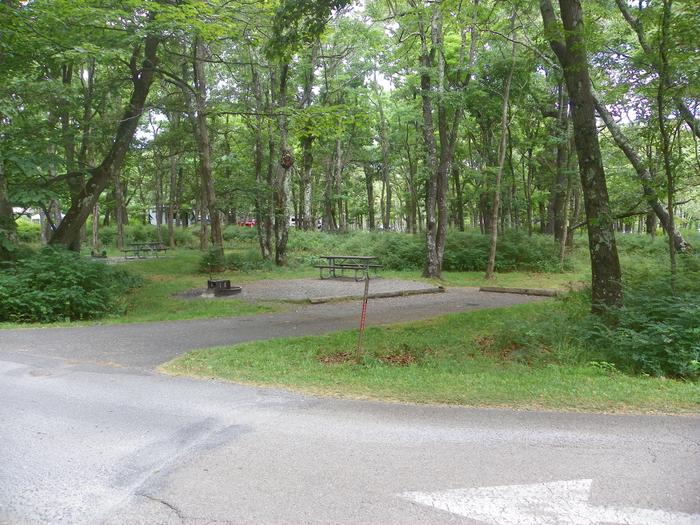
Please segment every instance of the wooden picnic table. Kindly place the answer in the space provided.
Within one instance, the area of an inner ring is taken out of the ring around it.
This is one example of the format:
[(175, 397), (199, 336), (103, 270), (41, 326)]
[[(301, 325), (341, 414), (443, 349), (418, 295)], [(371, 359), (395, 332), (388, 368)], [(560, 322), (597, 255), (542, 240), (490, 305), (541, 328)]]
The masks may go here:
[(155, 255), (157, 259), (159, 252), (166, 253), (168, 248), (165, 244), (158, 242), (140, 242), (138, 243), (129, 243), (127, 248), (122, 250), (126, 259), (128, 259), (130, 254), (136, 258), (144, 258), (148, 255)]
[(344, 277), (346, 271), (353, 271), (355, 281), (360, 281), (369, 278), (369, 269), (376, 271), (382, 267), (381, 265), (376, 263), (378, 257), (372, 256), (338, 255), (325, 255), (319, 257), (326, 260), (326, 264), (316, 264), (315, 267), (320, 269), (320, 279)]

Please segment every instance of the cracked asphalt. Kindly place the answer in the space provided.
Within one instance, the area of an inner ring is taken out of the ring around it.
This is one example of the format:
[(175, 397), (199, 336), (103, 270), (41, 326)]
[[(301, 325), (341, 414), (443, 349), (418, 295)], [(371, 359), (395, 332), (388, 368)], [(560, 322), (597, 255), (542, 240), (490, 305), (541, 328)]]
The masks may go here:
[[(293, 308), (285, 312), (247, 318), (77, 328), (0, 331), (0, 523), (205, 524), (413, 524), (477, 524), (485, 522), (407, 500), (402, 493), (591, 479), (590, 504), (604, 507), (652, 509), (689, 516), (689, 523), (700, 523), (700, 452), (700, 417), (575, 414), (407, 405), (322, 398), (269, 389), (159, 375), (153, 367), (189, 349), (283, 335), (317, 333), (356, 326), (358, 309), (354, 302)], [(370, 316), (376, 322), (410, 321), (449, 312), (523, 301), (529, 298), (463, 290), (434, 295), (371, 301)], [(524, 524), (595, 523), (535, 513), (519, 522)]]

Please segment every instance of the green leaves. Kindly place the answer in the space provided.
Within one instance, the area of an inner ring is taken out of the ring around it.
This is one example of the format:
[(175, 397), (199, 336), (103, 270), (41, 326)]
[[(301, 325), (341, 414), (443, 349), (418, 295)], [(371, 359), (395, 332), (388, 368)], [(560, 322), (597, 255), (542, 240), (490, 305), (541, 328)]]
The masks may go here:
[(302, 45), (311, 43), (321, 35), (332, 13), (341, 9), (350, 3), (350, 0), (281, 0), (280, 4), (275, 13), (271, 38), (268, 43), (268, 53), (270, 57), (277, 57), (284, 61), (288, 61), (292, 54)]
[(127, 289), (140, 285), (141, 279), (126, 272), (82, 257), (74, 253), (52, 248), (45, 248), (40, 252), (19, 260), (8, 270), (0, 271), (0, 321), (29, 322), (50, 322), (98, 318), (116, 310), (120, 307), (119, 298)]

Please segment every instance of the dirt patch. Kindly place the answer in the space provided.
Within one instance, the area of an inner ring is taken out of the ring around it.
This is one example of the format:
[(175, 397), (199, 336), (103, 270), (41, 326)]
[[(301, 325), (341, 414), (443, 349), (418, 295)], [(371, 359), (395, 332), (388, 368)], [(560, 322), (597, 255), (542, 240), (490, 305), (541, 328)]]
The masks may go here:
[(206, 291), (206, 288), (196, 288), (172, 294), (172, 297), (182, 299), (196, 299), (201, 298), (202, 294)]
[(520, 349), (518, 345), (514, 343), (512, 343), (505, 347), (497, 348), (495, 337), (489, 336), (477, 336), (473, 339), (482, 354), (499, 357), (501, 360), (506, 361), (510, 358), (512, 353), (517, 351)]
[(318, 361), (322, 363), (327, 365), (338, 364), (342, 364), (354, 360), (354, 356), (348, 352), (342, 352), (338, 353), (319, 356)]
[(411, 354), (393, 354), (391, 355), (385, 356), (378, 358), (384, 363), (396, 366), (407, 366), (417, 362), (417, 358)]

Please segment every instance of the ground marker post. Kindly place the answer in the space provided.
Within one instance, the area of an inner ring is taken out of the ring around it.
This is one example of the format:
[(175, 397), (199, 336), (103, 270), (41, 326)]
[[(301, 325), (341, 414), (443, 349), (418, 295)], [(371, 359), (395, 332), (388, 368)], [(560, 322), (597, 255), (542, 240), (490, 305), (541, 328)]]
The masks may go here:
[(360, 364), (363, 353), (363, 340), (365, 328), (367, 305), (368, 301), (369, 283), (369, 275), (368, 266), (365, 269), (365, 279), (360, 324), (358, 342), (355, 359), (358, 364)]

